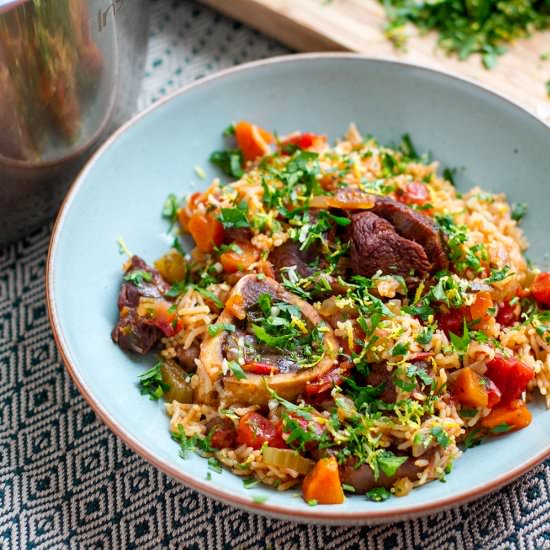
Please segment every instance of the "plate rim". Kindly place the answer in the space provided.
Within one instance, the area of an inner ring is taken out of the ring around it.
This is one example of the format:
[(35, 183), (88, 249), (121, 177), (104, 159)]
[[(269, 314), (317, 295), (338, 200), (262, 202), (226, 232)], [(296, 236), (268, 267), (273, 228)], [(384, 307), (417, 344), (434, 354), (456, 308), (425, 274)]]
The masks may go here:
[(321, 509), (317, 507), (304, 510), (299, 510), (267, 502), (259, 503), (216, 487), (172, 466), (138, 441), (117, 422), (106, 408), (99, 404), (83, 379), (76, 364), (71, 359), (55, 304), (54, 269), (57, 244), (64, 225), (66, 215), (79, 189), (96, 162), (111, 145), (132, 126), (165, 104), (195, 88), (199, 88), (237, 73), (250, 71), (264, 66), (312, 60), (330, 59), (357, 60), (383, 64), (390, 64), (414, 69), (468, 85), (476, 90), (490, 94), (538, 123), (550, 134), (550, 124), (537, 117), (535, 113), (487, 86), (449, 72), (409, 62), (348, 52), (318, 52), (312, 53), (290, 54), (261, 59), (225, 69), (194, 81), (169, 94), (134, 116), (114, 132), (89, 159), (74, 179), (61, 205), (53, 227), (49, 245), (46, 266), (46, 299), (49, 321), (57, 348), (66, 369), (81, 394), (98, 417), (112, 432), (141, 457), (164, 473), (206, 496), (247, 511), (293, 521), (335, 525), (356, 524), (372, 524), (403, 520), (443, 511), (464, 504), (503, 487), (531, 469), (550, 456), (550, 445), (508, 472), (465, 492), (440, 498), (434, 501), (395, 510), (371, 510), (359, 512), (354, 511), (343, 513), (335, 509)]

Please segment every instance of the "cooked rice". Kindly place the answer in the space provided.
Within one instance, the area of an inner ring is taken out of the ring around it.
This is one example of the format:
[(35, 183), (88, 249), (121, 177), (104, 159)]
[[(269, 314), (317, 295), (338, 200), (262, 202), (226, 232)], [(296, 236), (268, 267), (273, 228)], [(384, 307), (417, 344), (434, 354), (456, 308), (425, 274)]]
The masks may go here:
[[(467, 249), (483, 244), (488, 254), (485, 264), (501, 268), (508, 266), (511, 274), (490, 288), (494, 303), (516, 294), (532, 276), (523, 255), (527, 245), (520, 228), (510, 215), (510, 208), (503, 194), (491, 195), (476, 187), (461, 197), (449, 182), (437, 176), (438, 163), (409, 163), (404, 173), (390, 179), (401, 190), (409, 183), (431, 177), (429, 188), (432, 214), (451, 214), (456, 224), (468, 227)], [(417, 480), (399, 479), (394, 485), (394, 494), (403, 496), (415, 487), (434, 479), (440, 479), (462, 452), (457, 445), (468, 429), (474, 426), (491, 411), (481, 407), (469, 418), (462, 418), (449, 395), (436, 402), (434, 414), (419, 422), (404, 418), (374, 420), (371, 429), (379, 438), (380, 447), (393, 447), (411, 453), (420, 472)], [(485, 343), (471, 340), (463, 356), (452, 349), (448, 336), (443, 330), (436, 329), (429, 343), (420, 345), (417, 340), (424, 326), (417, 318), (402, 312), (403, 296), (399, 281), (395, 277), (379, 276), (373, 278), (379, 296), (388, 299), (386, 305), (396, 315), (381, 320), (374, 332), (377, 341), (368, 351), (365, 358), (368, 363), (390, 362), (395, 360), (392, 351), (396, 345), (406, 345), (409, 354), (432, 352), (431, 366), (436, 386), (442, 388), (456, 376), (456, 370), (466, 365), (483, 376), (487, 362), (495, 357), (495, 347)], [(182, 207), (187, 218), (214, 208), (231, 208), (236, 200), (246, 203), (247, 214), (260, 216), (268, 229), (276, 228), (266, 234), (255, 230), (250, 242), (263, 253), (259, 260), (250, 266), (250, 271), (259, 270), (269, 251), (290, 239), (289, 231), (275, 226), (274, 214), (265, 210), (260, 168), (250, 164), (249, 169), (239, 181), (223, 187), (216, 179), (203, 194), (201, 202), (191, 199)], [(550, 409), (550, 346), (532, 324), (524, 323), (504, 328), (491, 316), (478, 326), (487, 336), (496, 338), (502, 346), (501, 353), (509, 353), (534, 369), (535, 377), (528, 390), (538, 390)], [(319, 160), (327, 189), (335, 184), (331, 174), (342, 167), (342, 158), (347, 158), (353, 168), (344, 176), (348, 187), (362, 188), (365, 179), (374, 180), (380, 177), (383, 149), (363, 139), (355, 126), (351, 126), (344, 141), (339, 142), (333, 149), (321, 148)], [(208, 336), (208, 327), (216, 322), (220, 311), (211, 301), (192, 287), (176, 300), (177, 315), (185, 328), (175, 336), (163, 340), (162, 358), (169, 359), (176, 357), (178, 348), (186, 350), (201, 343)], [(236, 475), (255, 478), (268, 485), (284, 491), (299, 483), (303, 476), (294, 470), (265, 464), (262, 451), (241, 445), (234, 449), (224, 449), (214, 452), (216, 458)], [(315, 308), (334, 329), (334, 334), (352, 350), (361, 333), (355, 319), (349, 316), (351, 303), (341, 295), (315, 303)], [(219, 414), (218, 407), (174, 402), (167, 405), (171, 431), (175, 433), (182, 427), (186, 436), (205, 435), (207, 422)], [(429, 438), (434, 426), (441, 426), (451, 443), (444, 449), (433, 440), (429, 445), (435, 451), (425, 458), (426, 448), (413, 443), (423, 434)], [(231, 288), (230, 283), (212, 284), (208, 289), (224, 303)], [(398, 394), (405, 399), (411, 397), (420, 404), (427, 396), (420, 391), (408, 392), (398, 389)], [(232, 404), (230, 408), (235, 424), (250, 408)], [(205, 254), (195, 250), (192, 258), (200, 266)], [(465, 272), (470, 281), (483, 281), (472, 272)], [(345, 441), (343, 433), (333, 432), (334, 441)], [(220, 385), (220, 398), (223, 404), (223, 390)], [(326, 416), (319, 419), (328, 426)], [(214, 268), (220, 271), (223, 267), (218, 263)], [(200, 383), (194, 376), (193, 385)]]

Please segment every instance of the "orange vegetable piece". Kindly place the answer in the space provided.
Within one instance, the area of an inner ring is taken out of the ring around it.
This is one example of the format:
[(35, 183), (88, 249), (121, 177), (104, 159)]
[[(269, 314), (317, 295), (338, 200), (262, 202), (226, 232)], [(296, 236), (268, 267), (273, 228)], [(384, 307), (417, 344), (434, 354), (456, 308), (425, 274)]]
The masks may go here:
[(190, 218), (187, 225), (187, 229), (193, 238), (198, 248), (204, 252), (211, 252), (215, 246), (218, 246), (222, 244), (224, 237), (223, 225), (218, 220), (207, 214), (195, 213)]
[(246, 316), (246, 312), (244, 308), (244, 300), (241, 294), (234, 294), (228, 299), (225, 305), (226, 310), (232, 315), (243, 321)]
[(454, 398), (462, 404), (468, 407), (488, 407), (488, 393), (482, 380), (481, 376), (469, 367), (465, 367), (459, 372), (454, 384), (452, 392)]
[(344, 500), (344, 493), (341, 485), (337, 461), (335, 457), (331, 457), (323, 458), (319, 460), (311, 471), (305, 476), (302, 487), (304, 499), (308, 502), (313, 500), (320, 504), (341, 504)]
[(477, 294), (475, 302), (470, 306), (470, 313), (473, 320), (478, 320), (486, 318), (488, 315), (488, 311), (493, 305), (493, 301), (490, 292), (486, 291), (482, 291)]
[(269, 143), (274, 141), (272, 134), (257, 126), (245, 121), (241, 121), (235, 125), (235, 135), (238, 147), (242, 151), (245, 161), (251, 161), (270, 153)]
[(225, 272), (230, 273), (234, 273), (238, 271), (244, 271), (249, 268), (249, 266), (257, 260), (259, 256), (259, 252), (252, 244), (245, 242), (235, 242), (234, 244), (240, 249), (240, 252), (232, 250), (225, 252), (220, 255), (220, 261)]
[[(483, 427), (491, 429), (501, 426), (503, 427), (502, 434), (506, 431), (521, 429), (529, 425), (532, 419), (532, 415), (524, 402), (518, 399), (507, 404), (496, 406), (489, 415), (482, 419), (481, 424)], [(509, 426), (510, 430), (505, 430), (505, 426)]]

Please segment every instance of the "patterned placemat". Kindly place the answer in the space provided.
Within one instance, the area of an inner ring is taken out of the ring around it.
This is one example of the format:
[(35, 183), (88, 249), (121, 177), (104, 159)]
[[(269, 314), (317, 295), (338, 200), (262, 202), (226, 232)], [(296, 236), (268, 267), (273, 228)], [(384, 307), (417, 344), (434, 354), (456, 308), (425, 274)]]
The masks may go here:
[[(76, 389), (63, 368), (50, 331), (44, 296), (44, 272), (50, 228), (46, 228), (0, 251), (0, 542), (3, 548), (99, 548), (107, 550), (120, 548), (273, 549), (383, 549), (406, 548), (431, 549), (492, 548), (550, 549), (550, 460), (503, 490), (463, 507), (412, 521), (365, 528), (307, 526), (264, 518), (224, 506), (187, 488), (156, 470), (122, 444), (96, 417)], [(282, 46), (195, 3), (160, 0), (152, 3), (151, 42), (140, 104), (142, 108), (185, 83), (229, 65), (286, 52)]]

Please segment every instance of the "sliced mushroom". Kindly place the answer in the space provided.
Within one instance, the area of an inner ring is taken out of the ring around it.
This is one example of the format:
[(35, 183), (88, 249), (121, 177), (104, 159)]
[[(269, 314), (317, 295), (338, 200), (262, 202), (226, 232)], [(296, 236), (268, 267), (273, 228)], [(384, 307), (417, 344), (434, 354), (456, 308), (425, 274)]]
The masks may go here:
[[(243, 277), (234, 287), (226, 303), (241, 303), (244, 313), (256, 305), (261, 294), (268, 294), (275, 300), (285, 302), (295, 306), (299, 309), (309, 328), (322, 325), (326, 328), (322, 339), (323, 357), (316, 366), (308, 368), (300, 368), (295, 372), (266, 375), (247, 373), (246, 378), (239, 380), (229, 372), (224, 373), (225, 348), (224, 344), (227, 334), (223, 332), (214, 336), (209, 336), (202, 342), (199, 365), (197, 370), (198, 380), (196, 395), (196, 401), (210, 403), (217, 400), (220, 396), (216, 395), (215, 384), (219, 381), (223, 390), (223, 401), (227, 404), (233, 403), (254, 404), (266, 404), (270, 397), (267, 385), (282, 397), (291, 400), (304, 391), (306, 382), (318, 378), (331, 369), (335, 363), (339, 346), (331, 328), (325, 323), (313, 307), (293, 294), (286, 291), (281, 285), (271, 278), (260, 279), (252, 274)], [(230, 307), (226, 307), (218, 319), (217, 323), (232, 323), (237, 325), (243, 321), (235, 317)]]

